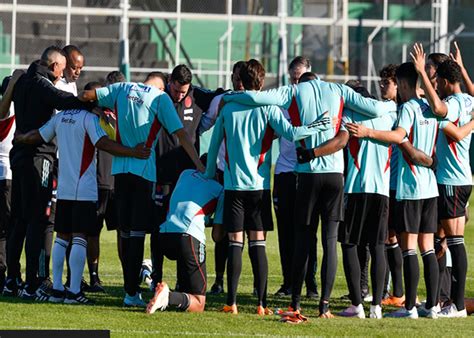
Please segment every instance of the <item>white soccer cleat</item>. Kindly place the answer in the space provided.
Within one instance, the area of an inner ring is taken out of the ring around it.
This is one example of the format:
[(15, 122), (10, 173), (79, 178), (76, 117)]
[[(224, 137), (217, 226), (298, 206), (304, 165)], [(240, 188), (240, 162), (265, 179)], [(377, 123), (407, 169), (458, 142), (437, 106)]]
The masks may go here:
[(417, 309), (414, 305), (412, 308), (413, 309), (408, 310), (405, 308), (404, 307), (394, 312), (389, 313), (384, 316), (386, 318), (402, 318), (417, 319), (419, 318)]
[(161, 283), (160, 283), (156, 286), (155, 293), (153, 297), (148, 304), (146, 309), (146, 313), (151, 314), (158, 310), (164, 311), (168, 305), (169, 299), (169, 295), (170, 291), (168, 286), (167, 283), (163, 282)]
[(426, 303), (422, 305), (417, 309), (419, 317), (421, 317), (433, 319), (437, 319), (439, 310), (437, 306), (434, 306), (428, 309), (424, 306), (426, 306)]
[(369, 318), (376, 319), (381, 319), (382, 317), (382, 307), (379, 305), (370, 305), (370, 309)]
[(363, 319), (366, 318), (365, 315), (364, 309), (362, 304), (357, 305), (359, 306), (351, 305), (343, 311), (339, 313), (338, 312), (338, 316), (344, 317), (357, 318)]
[(466, 309), (459, 311), (454, 303), (445, 307), (438, 313), (438, 317), (441, 318), (465, 318), (467, 317), (467, 313)]

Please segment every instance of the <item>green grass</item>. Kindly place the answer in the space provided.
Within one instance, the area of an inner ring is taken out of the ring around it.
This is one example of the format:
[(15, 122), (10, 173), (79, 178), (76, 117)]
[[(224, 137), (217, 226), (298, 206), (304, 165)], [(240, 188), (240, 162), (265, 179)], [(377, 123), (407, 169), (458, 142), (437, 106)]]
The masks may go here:
[[(255, 315), (255, 298), (251, 295), (253, 278), (246, 248), (244, 252), (243, 270), (239, 288), (238, 302), (240, 315), (234, 316), (218, 312), (225, 300), (225, 295), (207, 298), (206, 312), (202, 314), (183, 313), (171, 311), (162, 312), (149, 316), (140, 310), (122, 308), (123, 291), (121, 271), (116, 252), (115, 233), (104, 231), (101, 243), (102, 251), (100, 273), (108, 294), (92, 296), (98, 303), (94, 306), (73, 306), (23, 302), (18, 299), (0, 297), (0, 329), (103, 329), (111, 331), (112, 336), (169, 336), (176, 335), (199, 336), (288, 336), (292, 335), (305, 336), (412, 336), (471, 336), (474, 331), (474, 318), (435, 321), (426, 319), (412, 320), (399, 319), (363, 320), (340, 318), (325, 320), (316, 318), (317, 302), (305, 300), (302, 304), (304, 314), (309, 315), (309, 323), (295, 326), (279, 323), (276, 316), (260, 318)], [(278, 288), (281, 282), (276, 231), (269, 235), (267, 247), (269, 262), (269, 306), (274, 307), (287, 307), (290, 298), (275, 298), (271, 296)], [(472, 263), (474, 259), (474, 225), (469, 225), (466, 231), (466, 240), (470, 267), (468, 273), (466, 297), (474, 297), (474, 283)], [(348, 292), (343, 274), (341, 259), (339, 265), (333, 295), (332, 310), (337, 313), (347, 306), (348, 302), (337, 299)], [(213, 242), (209, 240), (207, 252), (208, 283), (213, 284), (214, 271)], [(168, 261), (165, 267), (164, 278), (172, 287), (175, 283), (175, 263)], [(419, 289), (420, 300), (425, 298), (424, 279), (421, 278)], [(322, 250), (319, 244), (318, 257), (320, 267)], [(143, 296), (148, 300), (152, 293), (148, 292)], [(474, 215), (474, 207), (471, 207), (471, 215)], [(474, 206), (474, 198), (470, 205)], [(366, 311), (369, 305), (365, 304)]]

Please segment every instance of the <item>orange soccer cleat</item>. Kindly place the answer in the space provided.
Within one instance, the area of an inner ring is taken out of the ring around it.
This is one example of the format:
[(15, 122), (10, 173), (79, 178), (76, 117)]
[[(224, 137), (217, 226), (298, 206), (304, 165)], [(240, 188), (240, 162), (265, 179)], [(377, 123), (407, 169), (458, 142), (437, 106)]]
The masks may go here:
[(261, 316), (273, 315), (273, 311), (267, 307), (264, 308), (263, 306), (259, 305), (257, 308), (257, 313), (260, 317)]
[(405, 296), (404, 295), (400, 297), (392, 296), (390, 296), (382, 301), (381, 303), (383, 306), (387, 306), (402, 307), (404, 304), (405, 300)]
[(230, 313), (236, 315), (238, 314), (238, 310), (236, 304), (232, 304), (234, 305), (226, 305), (222, 308), (222, 312), (226, 313)]

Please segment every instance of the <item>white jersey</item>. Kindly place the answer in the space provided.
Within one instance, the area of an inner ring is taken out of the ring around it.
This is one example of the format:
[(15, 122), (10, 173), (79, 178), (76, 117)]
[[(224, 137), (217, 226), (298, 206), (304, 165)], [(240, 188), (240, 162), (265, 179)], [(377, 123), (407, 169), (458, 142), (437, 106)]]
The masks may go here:
[(46, 143), (56, 137), (58, 145), (59, 157), (58, 181), (57, 198), (64, 200), (91, 201), (97, 201), (98, 197), (96, 166), (96, 152), (94, 147), (98, 140), (107, 135), (99, 125), (99, 120), (97, 116), (85, 110), (66, 110), (60, 112), (51, 118), (39, 131), (41, 136)]
[(10, 166), (9, 154), (12, 147), (12, 142), (16, 127), (15, 122), (15, 117), (13, 113), (13, 104), (10, 109), (10, 113), (8, 118), (4, 120), (0, 121), (0, 180), (11, 180), (12, 176)]
[[(293, 172), (295, 168), (297, 162), (296, 151), (295, 143), (288, 140), (281, 136), (279, 139), (280, 148), (279, 149), (280, 153), (277, 160), (275, 168), (275, 174), (277, 174), (289, 172)], [(284, 109), (282, 109), (283, 114), (286, 120), (291, 123), (290, 117), (288, 111)]]
[(68, 81), (64, 78), (61, 78), (55, 85), (56, 88), (73, 94), (76, 96), (78, 95), (76, 82), (66, 82)]

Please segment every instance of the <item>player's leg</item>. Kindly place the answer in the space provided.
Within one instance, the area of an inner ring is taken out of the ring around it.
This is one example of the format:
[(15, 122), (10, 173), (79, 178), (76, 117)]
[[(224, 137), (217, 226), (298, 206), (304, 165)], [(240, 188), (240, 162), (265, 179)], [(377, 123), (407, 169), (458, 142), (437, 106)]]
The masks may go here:
[(369, 262), (371, 257), (370, 250), (368, 245), (358, 245), (357, 247), (358, 251), (358, 255), (360, 268), (361, 272), (360, 285), (360, 289), (363, 301), (366, 297), (370, 297), (369, 288)]
[(252, 264), (253, 267), (257, 294), (257, 304), (258, 308), (262, 307), (264, 310), (266, 307), (268, 305), (263, 302), (266, 301), (266, 294), (265, 296), (268, 273), (268, 263), (266, 253), (266, 243), (265, 238), (264, 231), (255, 231), (251, 230), (249, 233), (249, 253)]
[(361, 271), (358, 255), (357, 245), (353, 244), (349, 244), (341, 243), (343, 258), (343, 266), (349, 293), (349, 298), (351, 301), (351, 306), (339, 314), (340, 315), (346, 317), (354, 317), (365, 318), (365, 314), (363, 309), (360, 289)]
[(39, 285), (38, 275), (41, 249), (44, 244), (44, 234), (47, 223), (46, 209), (52, 195), (52, 163), (48, 159), (37, 157), (34, 160), (33, 176), (32, 184), (29, 188), (30, 195), (24, 194), (21, 196), (29, 200), (25, 202), (29, 205), (29, 214), (26, 232), (25, 252), (26, 256), (26, 283), (22, 294), (22, 298), (27, 299), (36, 299), (35, 293)]
[(300, 310), (301, 292), (307, 268), (310, 246), (310, 242), (313, 238), (311, 235), (312, 229), (317, 228), (317, 224), (311, 223), (319, 217), (314, 217), (313, 213), (317, 199), (316, 192), (319, 187), (317, 183), (315, 174), (299, 173), (297, 189), (295, 200), (294, 225), (294, 248), (292, 260), (291, 280), (292, 298), (290, 306), (293, 310)]
[(337, 269), (337, 238), (339, 223), (343, 218), (344, 180), (342, 174), (319, 174), (323, 188), (321, 189), (319, 198), (321, 206), (323, 257), (321, 272), (321, 297), (319, 305), (320, 317), (325, 318), (329, 318), (333, 317), (329, 310), (329, 303), (330, 297), (334, 283)]
[(281, 269), (283, 277), (283, 283), (275, 295), (279, 296), (283, 296), (291, 294), (291, 262), (294, 249), (294, 233), (292, 228), (294, 219), (293, 213), (296, 190), (296, 175), (291, 171), (290, 173), (281, 173), (274, 176), (274, 184), (273, 197), (275, 212), (277, 223), (279, 249)]
[(405, 286), (405, 304), (404, 308), (408, 311), (412, 311), (415, 307), (417, 293), (417, 289), (420, 275), (418, 259), (416, 251), (417, 242), (418, 238), (418, 233), (413, 233), (403, 232), (400, 237), (401, 237), (402, 250), (403, 260), (404, 280)]
[(6, 278), (6, 271), (7, 267), (6, 262), (6, 242), (7, 232), (10, 227), (11, 215), (11, 180), (3, 179), (5, 180), (0, 180), (0, 290), (3, 290)]
[(451, 288), (451, 298), (455, 307), (451, 306), (450, 309), (443, 309), (441, 316), (453, 316), (464, 317), (467, 315), (465, 309), (464, 299), (466, 279), (468, 264), (467, 256), (464, 242), (465, 218), (465, 212), (467, 203), (472, 190), (471, 186), (451, 186), (450, 188), (455, 191), (449, 199), (448, 215), (441, 215), (447, 217), (441, 217), (441, 224), (446, 234), (446, 240), (451, 255), (452, 263), (452, 275), (454, 280), (456, 280), (456, 285)]
[(229, 243), (229, 239), (222, 224), (214, 224), (213, 226), (212, 235), (215, 245), (214, 255), (215, 259), (215, 268), (216, 276), (215, 283), (212, 285), (210, 293), (213, 294), (219, 294), (224, 292), (223, 287), (223, 282), (225, 270), (225, 266), (227, 261)]

